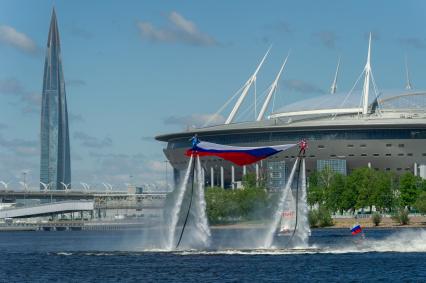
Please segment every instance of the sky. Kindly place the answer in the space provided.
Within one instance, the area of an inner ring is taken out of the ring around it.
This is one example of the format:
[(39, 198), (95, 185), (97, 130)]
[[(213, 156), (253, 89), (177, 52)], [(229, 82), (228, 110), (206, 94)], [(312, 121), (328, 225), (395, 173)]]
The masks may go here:
[[(18, 188), (24, 171), (30, 186), (37, 187), (39, 178), (40, 142), (40, 111), (44, 58), (52, 7), (55, 6), (58, 19), (70, 123), (72, 180), (73, 186), (78, 188), (81, 181), (101, 189), (103, 182), (112, 183), (116, 189), (124, 187), (124, 183), (165, 185), (167, 162), (162, 150), (166, 145), (154, 140), (154, 136), (165, 133), (176, 132), (204, 124), (249, 78), (267, 49), (272, 46), (270, 54), (257, 77), (256, 92), (258, 99), (273, 80), (286, 55), (290, 53), (275, 99), (275, 108), (292, 102), (328, 94), (338, 57), (342, 57), (338, 88), (341, 93), (349, 91), (365, 65), (368, 33), (372, 31), (372, 68), (379, 90), (403, 89), (405, 84), (404, 56), (407, 56), (412, 82), (415, 89), (426, 89), (426, 79), (423, 75), (426, 70), (426, 1), (342, 1), (338, 0), (322, 1), (224, 1), (144, 1), (92, 0), (57, 1), (0, 0), (0, 180), (12, 182), (11, 187)], [(256, 113), (250, 108), (254, 100), (254, 89), (249, 94), (241, 120), (253, 119)], [(213, 117), (219, 123), (230, 113), (228, 108)]]

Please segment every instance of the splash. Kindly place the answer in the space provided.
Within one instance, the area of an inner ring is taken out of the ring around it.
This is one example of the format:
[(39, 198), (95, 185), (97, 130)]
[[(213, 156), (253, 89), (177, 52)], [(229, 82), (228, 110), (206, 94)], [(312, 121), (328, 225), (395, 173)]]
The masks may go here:
[(284, 206), (287, 198), (288, 193), (291, 193), (291, 186), (297, 166), (299, 159), (300, 158), (297, 158), (294, 164), (288, 180), (285, 187), (281, 192), (280, 196), (279, 197), (279, 201), (275, 211), (273, 215), (273, 221), (270, 223), (266, 233), (265, 240), (262, 246), (264, 248), (271, 248), (276, 230), (280, 221), (282, 212), (284, 210)]
[(197, 251), (195, 250), (189, 250), (175, 253), (179, 255), (194, 255), (198, 254), (203, 255), (285, 255), (308, 254), (335, 254), (358, 253), (364, 253), (377, 252), (381, 253), (386, 252), (409, 253), (426, 253), (426, 229), (417, 230), (399, 231), (383, 239), (372, 240), (368, 239), (361, 243), (354, 243), (350, 241), (345, 241), (345, 243), (334, 244), (329, 246), (321, 245), (314, 245), (304, 248), (278, 249), (226, 249)]
[(174, 247), (175, 243), (175, 236), (176, 228), (181, 210), (183, 200), (191, 172), (192, 165), (193, 161), (193, 156), (191, 156), (190, 159), (185, 175), (184, 179), (182, 183), (178, 188), (177, 198), (174, 204), (171, 214), (171, 220), (168, 233), (167, 245), (167, 249), (171, 251)]
[(197, 187), (198, 189), (195, 194), (196, 198), (194, 209), (195, 217), (194, 216), (195, 222), (194, 224), (195, 228), (196, 238), (200, 243), (200, 245), (204, 247), (209, 247), (211, 234), (207, 218), (206, 211), (206, 204), (204, 190), (205, 189), (203, 173), (199, 156), (197, 158), (196, 172), (197, 180)]
[(322, 252), (331, 253), (345, 253), (368, 252), (426, 252), (426, 230), (422, 229), (420, 230), (416, 230), (400, 231), (396, 233), (381, 240), (372, 240), (367, 238), (366, 240), (360, 243), (342, 246), (332, 246), (324, 247)]
[(305, 159), (302, 159), (302, 161), (300, 173), (300, 177), (299, 181), (301, 185), (300, 186), (298, 196), (298, 205), (297, 212), (298, 218), (296, 230), (292, 243), (293, 246), (299, 248), (304, 248), (308, 247), (308, 243), (310, 232), (310, 228), (307, 215), (308, 215), (307, 199), (306, 184)]

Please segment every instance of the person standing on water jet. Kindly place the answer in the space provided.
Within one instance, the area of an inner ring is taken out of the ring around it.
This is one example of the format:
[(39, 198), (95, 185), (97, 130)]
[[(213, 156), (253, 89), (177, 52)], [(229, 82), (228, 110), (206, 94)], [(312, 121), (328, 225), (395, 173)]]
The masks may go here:
[(199, 141), (198, 137), (196, 133), (190, 140), (192, 144), (192, 149), (193, 153), (195, 151), (196, 153), (197, 149), (197, 145), (200, 143), (200, 139)]
[(298, 143), (299, 147), (299, 156), (303, 156), (304, 158), (305, 154), (305, 153), (308, 147), (308, 143), (307, 143), (306, 139), (303, 139)]

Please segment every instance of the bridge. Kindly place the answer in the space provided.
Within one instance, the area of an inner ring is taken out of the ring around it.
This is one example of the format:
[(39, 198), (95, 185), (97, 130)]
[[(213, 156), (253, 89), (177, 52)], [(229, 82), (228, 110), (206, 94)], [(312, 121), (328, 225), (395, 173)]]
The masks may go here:
[(22, 191), (0, 190), (0, 201), (5, 200), (14, 202), (18, 199), (23, 200), (31, 199), (46, 200), (50, 200), (50, 202), (77, 200), (87, 200), (94, 201), (95, 205), (95, 209), (100, 208), (107, 208), (112, 209), (116, 208), (129, 209), (154, 208), (162, 208), (166, 198), (166, 193), (161, 192), (155, 193), (128, 193), (121, 191), (106, 192), (104, 191), (84, 191), (62, 190), (32, 191)]
[(50, 203), (42, 204), (31, 206), (12, 208), (0, 210), (0, 219), (9, 218), (23, 218), (56, 214), (65, 213), (75, 212), (92, 211), (94, 210), (94, 201), (86, 200), (79, 200), (77, 201), (65, 201)]

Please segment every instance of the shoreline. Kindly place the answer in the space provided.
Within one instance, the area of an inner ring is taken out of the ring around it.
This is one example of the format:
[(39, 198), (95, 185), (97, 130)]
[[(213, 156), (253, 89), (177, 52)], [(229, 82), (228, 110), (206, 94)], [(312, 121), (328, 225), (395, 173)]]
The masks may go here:
[[(313, 229), (350, 229), (354, 223), (359, 223), (363, 228), (376, 229), (390, 229), (419, 228), (426, 228), (426, 216), (414, 216), (410, 218), (410, 223), (406, 225), (402, 225), (394, 221), (389, 217), (383, 217), (381, 222), (378, 226), (374, 226), (372, 222), (371, 218), (360, 218), (356, 219), (352, 218), (334, 218), (333, 221), (334, 225), (332, 226), (310, 228)], [(212, 229), (259, 229), (268, 227), (266, 223), (252, 222), (239, 222), (241, 223), (223, 224), (217, 224), (209, 226)]]

